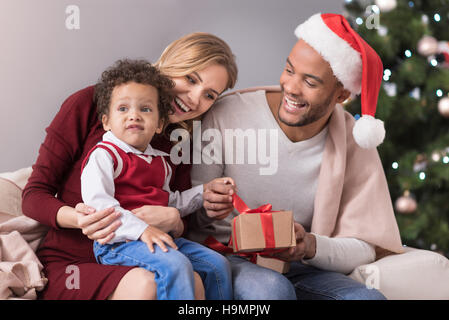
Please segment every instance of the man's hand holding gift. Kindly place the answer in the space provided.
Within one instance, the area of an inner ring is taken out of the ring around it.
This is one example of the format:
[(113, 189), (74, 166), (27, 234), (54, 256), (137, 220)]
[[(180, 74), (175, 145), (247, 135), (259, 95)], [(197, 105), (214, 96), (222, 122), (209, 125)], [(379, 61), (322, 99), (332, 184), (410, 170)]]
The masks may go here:
[(296, 246), (292, 247), (285, 251), (274, 253), (273, 256), (282, 260), (287, 261), (299, 261), (303, 259), (310, 259), (314, 257), (316, 252), (316, 239), (314, 235), (305, 231), (304, 227), (300, 223), (294, 222), (295, 235), (296, 239)]

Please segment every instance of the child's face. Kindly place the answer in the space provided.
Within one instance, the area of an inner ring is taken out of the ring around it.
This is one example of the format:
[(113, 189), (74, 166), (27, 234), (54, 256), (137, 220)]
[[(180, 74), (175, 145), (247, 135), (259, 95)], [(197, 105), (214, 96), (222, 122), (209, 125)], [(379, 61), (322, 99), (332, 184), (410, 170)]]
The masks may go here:
[(103, 115), (102, 120), (103, 126), (106, 131), (111, 130), (114, 135), (118, 138), (137, 149), (144, 152), (152, 139), (155, 133), (160, 133), (162, 130), (163, 122), (159, 119), (158, 104), (158, 92), (156, 88), (150, 85), (131, 82), (114, 87), (112, 92), (108, 115)]

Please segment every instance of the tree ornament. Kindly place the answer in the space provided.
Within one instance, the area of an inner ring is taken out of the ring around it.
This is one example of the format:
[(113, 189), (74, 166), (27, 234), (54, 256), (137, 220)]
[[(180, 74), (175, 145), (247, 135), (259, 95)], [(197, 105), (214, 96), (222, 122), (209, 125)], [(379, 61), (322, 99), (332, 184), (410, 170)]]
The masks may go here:
[(379, 8), (381, 12), (388, 12), (396, 8), (397, 4), (397, 1), (395, 0), (375, 0), (375, 3)]
[(422, 37), (419, 41), (417, 45), (417, 49), (420, 54), (424, 56), (428, 56), (437, 53), (438, 49), (438, 42), (434, 37), (426, 35)]
[(397, 94), (397, 87), (396, 83), (386, 83), (386, 81), (383, 85), (383, 87), (386, 93), (389, 97), (395, 97)]
[(428, 59), (430, 63), (434, 66), (446, 68), (449, 68), (449, 54), (447, 53), (437, 53), (437, 54), (429, 56)]
[(449, 97), (443, 97), (438, 103), (438, 110), (441, 115), (446, 118), (449, 118)]
[(405, 214), (410, 214), (416, 211), (417, 207), (417, 203), (413, 196), (412, 196), (408, 190), (406, 190), (403, 195), (396, 200), (395, 205), (395, 209), (398, 213)]
[(420, 172), (426, 170), (428, 163), (427, 157), (423, 154), (418, 154), (415, 161), (413, 166), (413, 170), (415, 173)]
[(384, 26), (380, 25), (379, 26), (377, 30), (378, 35), (383, 37), (387, 35), (388, 33), (388, 28)]
[(431, 65), (435, 67), (438, 67), (449, 68), (449, 42), (447, 41), (439, 41), (437, 47), (436, 52), (428, 56), (428, 60)]
[(439, 162), (441, 158), (441, 156), (440, 152), (436, 151), (434, 151), (433, 153), (432, 151), (431, 157), (434, 162)]

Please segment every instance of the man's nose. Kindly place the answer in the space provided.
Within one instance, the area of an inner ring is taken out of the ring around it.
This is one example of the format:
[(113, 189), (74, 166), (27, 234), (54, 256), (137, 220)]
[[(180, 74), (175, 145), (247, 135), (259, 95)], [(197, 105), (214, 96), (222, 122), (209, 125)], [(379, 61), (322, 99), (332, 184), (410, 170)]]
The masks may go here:
[(291, 96), (296, 97), (300, 96), (302, 91), (302, 87), (301, 83), (299, 79), (295, 80), (293, 79), (289, 79), (283, 83), (284, 92)]

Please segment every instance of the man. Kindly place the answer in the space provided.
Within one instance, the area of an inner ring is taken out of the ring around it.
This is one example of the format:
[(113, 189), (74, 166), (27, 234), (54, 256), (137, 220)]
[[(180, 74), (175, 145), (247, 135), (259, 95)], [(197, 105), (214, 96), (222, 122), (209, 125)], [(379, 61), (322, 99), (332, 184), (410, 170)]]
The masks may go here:
[[(291, 262), (290, 272), (283, 275), (256, 265), (239, 256), (229, 256), (232, 266), (235, 299), (385, 299), (381, 292), (354, 281), (345, 275), (360, 265), (373, 262), (381, 254), (403, 251), (383, 169), (375, 146), (382, 142), (385, 134), (382, 122), (374, 118), (382, 74), (382, 63), (372, 48), (352, 30), (343, 16), (334, 14), (316, 14), (295, 30), (298, 40), (289, 54), (280, 79), (280, 91), (259, 91), (233, 94), (221, 99), (202, 121), (203, 132), (211, 128), (218, 129), (225, 138), (227, 129), (238, 129), (242, 132), (272, 130), (278, 132), (276, 143), (270, 145), (272, 138), (257, 142), (258, 147), (267, 145), (277, 151), (277, 171), (271, 175), (261, 175), (259, 170), (263, 165), (253, 164), (234, 164), (229, 154), (234, 155), (239, 151), (230, 141), (215, 139), (210, 143), (222, 149), (221, 158), (213, 164), (194, 165), (192, 173), (194, 185), (224, 175), (234, 179), (239, 195), (251, 209), (270, 202), (275, 210), (293, 210), (297, 246), (277, 256)], [(230, 222), (237, 213), (232, 211), (229, 194), (235, 191), (231, 185), (215, 183), (209, 186), (204, 195), (204, 210), (192, 216), (189, 235), (191, 239), (202, 242), (210, 235), (227, 244), (231, 231)], [(362, 94), (362, 117), (356, 122), (340, 105), (352, 94)]]

